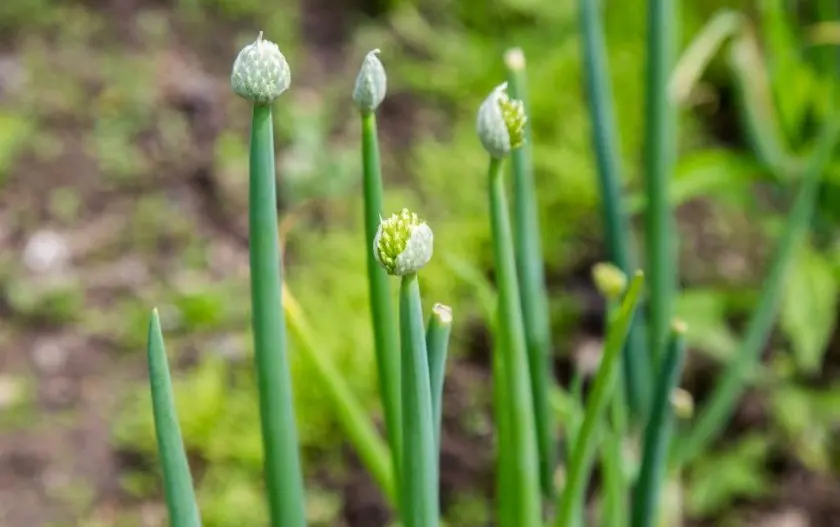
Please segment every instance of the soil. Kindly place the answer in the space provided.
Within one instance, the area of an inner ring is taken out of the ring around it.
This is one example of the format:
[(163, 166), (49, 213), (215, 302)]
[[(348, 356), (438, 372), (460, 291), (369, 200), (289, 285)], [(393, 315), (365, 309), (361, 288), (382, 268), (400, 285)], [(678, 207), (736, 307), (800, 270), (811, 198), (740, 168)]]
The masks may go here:
[[(79, 511), (110, 526), (117, 511), (134, 507), (145, 526), (165, 525), (160, 502), (138, 503), (127, 499), (120, 486), (121, 467), (132, 461), (111, 446), (109, 432), (116, 396), (127, 381), (143, 373), (143, 362), (127, 360), (107, 337), (78, 337), (72, 325), (48, 323), (16, 312), (8, 298), (8, 284), (4, 283), (0, 297), (0, 315), (5, 320), (0, 339), (0, 375), (27, 377), (36, 393), (37, 407), (29, 413), (33, 422), (0, 434), (0, 518), (4, 527), (36, 527), (44, 525), (77, 525)], [(182, 48), (173, 47), (167, 60), (194, 69), (193, 82), (177, 84), (163, 77), (161, 87), (171, 111), (184, 113), (198, 135), (195, 146), (153, 172), (166, 172), (166, 178), (157, 178), (140, 187), (114, 191), (103, 189), (78, 137), (80, 123), (54, 123), (63, 127), (64, 154), (53, 160), (23, 159), (0, 195), (0, 252), (18, 259), (36, 227), (53, 224), (46, 201), (47, 190), (60, 185), (77, 189), (87, 212), (68, 229), (64, 229), (72, 263), (92, 285), (86, 289), (86, 304), (104, 308), (118, 296), (135, 294), (153, 265), (143, 256), (120, 248), (120, 206), (161, 188), (181, 205), (203, 235), (213, 238), (221, 251), (238, 260), (247, 260), (247, 234), (242, 217), (230, 217), (220, 202), (211, 153), (221, 125), (213, 94), (226, 81), (217, 74), (228, 67), (216, 54), (198, 58), (185, 55)], [(442, 449), (441, 494), (444, 507), (461, 492), (478, 490), (488, 496), (493, 494), (492, 441), (488, 426), (466, 428), (464, 415), (471, 412), (471, 421), (490, 421), (489, 408), (475, 409), (472, 393), (489, 389), (488, 336), (478, 328), (469, 354), (453, 363), (447, 380)], [(748, 519), (744, 525), (811, 527), (840, 525), (840, 489), (835, 481), (809, 473), (786, 458), (776, 472), (778, 491), (771, 502), (743, 503)], [(303, 31), (311, 63), (305, 83), (311, 85), (342, 61), (354, 18), (348, 5), (338, 9), (324, 0), (304, 2)], [(374, 484), (348, 451), (354, 471), (343, 484), (345, 524), (350, 527), (381, 527), (389, 517)], [(588, 308), (584, 315), (586, 334), (577, 335), (576, 340), (596, 334), (603, 316), (585, 269), (571, 275), (552, 277), (552, 289), (573, 292)], [(103, 0), (95, 4), (113, 14), (114, 23), (130, 19), (140, 3), (128, 0)], [(747, 396), (731, 435), (762, 418), (761, 402)], [(405, 95), (384, 110), (409, 120), (417, 101)], [(400, 142), (410, 142), (404, 124), (380, 134)], [(559, 359), (555, 367), (561, 379), (568, 379), (569, 362)], [(120, 256), (104, 264), (92, 255), (116, 251)], [(32, 212), (28, 223), (12, 222), (26, 208)], [(758, 407), (757, 415), (747, 410), (754, 402)], [(406, 119), (385, 119), (382, 123), (398, 123)], [(690, 525), (716, 525), (715, 521)], [(158, 249), (166, 254), (165, 242)]]

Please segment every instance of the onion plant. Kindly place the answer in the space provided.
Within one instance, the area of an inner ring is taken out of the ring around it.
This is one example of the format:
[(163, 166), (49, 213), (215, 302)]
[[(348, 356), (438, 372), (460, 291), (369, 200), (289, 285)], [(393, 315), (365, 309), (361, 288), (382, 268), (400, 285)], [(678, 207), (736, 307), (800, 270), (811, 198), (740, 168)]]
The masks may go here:
[(537, 439), (523, 318), (520, 300), (520, 288), (517, 277), (509, 210), (502, 170), (502, 162), (514, 150), (521, 147), (525, 139), (526, 116), (522, 102), (508, 97), (506, 82), (495, 88), (484, 101), (478, 111), (477, 128), (479, 139), (489, 155), (488, 190), (493, 251), (498, 290), (497, 329), (506, 390), (502, 411), (506, 413), (510, 458), (513, 469), (506, 475), (500, 492), (510, 495), (511, 504), (510, 521), (522, 527), (534, 527), (542, 524), (539, 483)]
[[(386, 74), (374, 51), (365, 58), (352, 96), (362, 116), (363, 187), (365, 191), (368, 267), (373, 325), (390, 454), (346, 382), (328, 356), (320, 352), (302, 312), (283, 282), (281, 250), (278, 239), (275, 160), (271, 105), (290, 85), (290, 68), (276, 44), (263, 39), (261, 32), (256, 41), (242, 49), (234, 62), (230, 81), (234, 92), (252, 104), (249, 196), (251, 293), (254, 354), (263, 442), (265, 489), (271, 526), (306, 526), (304, 478), (297, 436), (289, 366), (286, 321), (297, 339), (302, 357), (313, 365), (313, 371), (335, 407), (336, 414), (364, 462), (406, 527), (432, 527), (438, 525), (438, 460), (443, 383), (452, 323), (451, 308), (436, 303), (427, 322), (423, 319), (417, 272), (432, 258), (432, 229), (415, 214), (404, 210), (384, 221), (380, 215), (382, 190), (374, 112), (385, 96)], [(170, 522), (175, 527), (200, 526), (200, 517), (174, 404), (159, 318), (155, 309), (149, 327), (148, 360), (154, 417)], [(398, 329), (390, 306), (388, 275), (401, 276)]]
[(271, 526), (293, 527), (305, 525), (305, 501), (302, 472), (293, 405), (291, 379), (288, 361), (287, 338), (282, 306), (282, 265), (280, 257), (277, 214), (276, 177), (271, 103), (289, 88), (291, 75), (288, 63), (276, 44), (263, 39), (261, 32), (256, 41), (243, 49), (234, 62), (231, 80), (233, 91), (252, 104), (249, 192), (249, 217), (252, 323), (264, 458), (264, 474)]

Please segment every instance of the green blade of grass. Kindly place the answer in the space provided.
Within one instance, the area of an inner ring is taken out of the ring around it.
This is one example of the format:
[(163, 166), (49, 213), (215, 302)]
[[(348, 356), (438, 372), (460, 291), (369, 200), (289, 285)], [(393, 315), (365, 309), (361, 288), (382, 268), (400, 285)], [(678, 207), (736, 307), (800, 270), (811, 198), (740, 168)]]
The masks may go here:
[[(549, 387), (552, 381), (551, 348), (551, 337), (548, 316), (549, 308), (545, 282), (539, 222), (537, 215), (538, 210), (533, 178), (532, 148), (530, 126), (526, 123), (524, 144), (511, 152), (514, 201), (514, 231), (515, 254), (520, 290), (520, 296), (529, 366), (539, 457), (540, 480), (545, 497), (553, 498), (554, 492), (553, 475), (556, 464), (555, 420), (549, 404)], [(520, 49), (510, 49), (503, 58), (507, 68), (508, 88), (510, 97), (522, 101), (528, 114), (527, 90), (524, 55)]]
[[(628, 276), (632, 273), (632, 262), (630, 245), (631, 233), (621, 194), (621, 170), (609, 77), (602, 25), (599, 11), (600, 3), (596, 0), (585, 0), (580, 3), (585, 88), (591, 120), (592, 141), (595, 153), (602, 212), (608, 251), (610, 260)], [(624, 351), (622, 364), (627, 403), (633, 416), (643, 416), (646, 412), (652, 368), (650, 354), (645, 352), (646, 345), (641, 314), (631, 328)]]
[(405, 527), (437, 527), (439, 520), (438, 481), (428, 357), (419, 287), (416, 273), (402, 276), (400, 290), (400, 335), (402, 350), (402, 391), (403, 445), (401, 502), (402, 506), (402, 521)]
[(373, 425), (365, 409), (352, 391), (344, 377), (330, 357), (319, 350), (314, 342), (313, 333), (304, 314), (295, 298), (284, 284), (284, 306), (287, 323), (299, 346), (298, 351), (304, 359), (310, 363), (320, 385), (335, 407), (336, 415), (364, 465), (392, 506), (396, 506), (397, 494), (389, 450)]
[(670, 78), (669, 93), (672, 100), (679, 104), (685, 103), (703, 73), (727, 40), (741, 30), (743, 22), (741, 14), (730, 10), (724, 9), (713, 16), (701, 29), (688, 46), (680, 58)]
[(755, 38), (750, 32), (744, 32), (735, 38), (729, 50), (728, 61), (735, 81), (736, 91), (739, 101), (739, 117), (746, 131), (752, 148), (760, 162), (777, 176), (781, 176), (800, 171), (801, 163), (788, 149), (782, 128), (777, 117), (766, 70)]
[(303, 527), (306, 521), (305, 510), (305, 498), (288, 360), (285, 321), (281, 292), (282, 270), (279, 252), (276, 200), (276, 179), (271, 106), (255, 104), (253, 108), (250, 159), (249, 212), (252, 324), (264, 457), (265, 484), (272, 527)]
[(797, 24), (795, 12), (786, 0), (763, 0), (756, 4), (759, 30), (761, 34), (761, 47), (768, 56), (767, 69), (762, 71), (763, 77), (750, 77), (751, 81), (762, 87), (766, 86), (768, 99), (778, 119), (779, 130), (783, 143), (794, 143), (800, 137), (808, 115), (811, 95), (808, 83), (810, 73), (801, 58), (802, 49), (795, 31)]
[(193, 483), (186, 453), (184, 447), (174, 399), (164, 341), (157, 309), (153, 309), (148, 331), (147, 354), (150, 386), (157, 443), (163, 477), (165, 496), (171, 527), (198, 527), (202, 524), (193, 487)]
[(666, 465), (673, 427), (673, 413), (670, 395), (678, 384), (682, 371), (685, 353), (684, 342), (685, 324), (681, 322), (673, 322), (667, 348), (658, 376), (651, 414), (644, 433), (643, 454), (641, 468), (636, 485), (632, 513), (632, 527), (654, 527), (657, 523), (662, 483), (666, 475)]
[(644, 283), (644, 278), (642, 272), (637, 272), (634, 277), (621, 304), (609, 326), (599, 368), (596, 374), (591, 391), (587, 399), (583, 421), (575, 436), (575, 440), (571, 458), (566, 475), (566, 484), (560, 498), (557, 515), (554, 522), (555, 527), (568, 527), (582, 508), (585, 488), (591, 470), (593, 454), (597, 445), (595, 439), (599, 436), (606, 408), (611, 398), (616, 382), (615, 370), (639, 301)]
[(399, 480), (399, 465), (401, 457), (401, 440), (400, 365), (399, 342), (396, 323), (393, 312), (390, 284), (386, 273), (376, 261), (371, 249), (380, 224), (383, 192), (382, 188), (381, 169), (375, 112), (361, 113), (365, 233), (367, 260), (368, 283), (380, 396), (382, 400), (386, 432), (391, 450), (394, 475)]
[(824, 127), (819, 140), (809, 160), (797, 194), (771, 263), (769, 271), (765, 278), (756, 309), (753, 313), (740, 346), (716, 384), (708, 401), (702, 409), (689, 433), (678, 445), (676, 459), (678, 463), (685, 464), (704, 451), (707, 446), (723, 429), (746, 385), (747, 377), (759, 359), (761, 352), (773, 326), (786, 277), (798, 245), (806, 232), (816, 206), (821, 175), (837, 144), (840, 129), (834, 117), (830, 117)]
[(432, 411), (437, 452), (439, 453), (441, 437), (442, 405), (442, 398), (447, 356), (452, 324), (452, 311), (450, 307), (439, 303), (434, 305), (428, 323), (426, 336), (428, 363), (431, 391)]
[(515, 494), (510, 500), (515, 511), (511, 516), (517, 527), (536, 527), (542, 524), (540, 500), (541, 495), (536, 434), (524, 329), (517, 278), (509, 211), (502, 172), (502, 159), (491, 158), (488, 176), (488, 185), (494, 260), (498, 291), (497, 318), (497, 333), (500, 338), (498, 343), (504, 354), (504, 360), (507, 414), (510, 420), (510, 452), (514, 458), (509, 461), (514, 468), (506, 488)]
[(675, 30), (677, 23), (676, 0), (647, 0), (647, 51), (645, 104), (644, 173), (644, 187), (648, 202), (644, 215), (646, 271), (649, 286), (648, 319), (648, 349), (653, 358), (654, 369), (661, 357), (671, 315), (673, 299), (677, 284), (677, 270), (674, 239), (673, 219), (668, 201), (668, 190), (676, 159), (676, 115), (675, 106), (669, 97), (668, 82), (671, 70), (675, 62), (676, 39)]

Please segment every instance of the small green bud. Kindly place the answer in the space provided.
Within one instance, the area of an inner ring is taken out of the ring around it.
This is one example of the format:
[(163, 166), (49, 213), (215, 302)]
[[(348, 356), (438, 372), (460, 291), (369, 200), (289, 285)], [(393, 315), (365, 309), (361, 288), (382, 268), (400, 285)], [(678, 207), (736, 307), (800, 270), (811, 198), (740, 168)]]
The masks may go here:
[(433, 251), (433, 234), (430, 227), (414, 213), (409, 212), (406, 208), (399, 213), (393, 214), (389, 219), (382, 220), (374, 240), (373, 247), (375, 258), (386, 271), (390, 275), (402, 276), (416, 273), (430, 261)]
[(481, 143), (491, 156), (500, 159), (507, 156), (512, 150), (521, 146), (525, 140), (525, 127), (527, 119), (522, 101), (510, 99), (507, 93), (507, 83), (505, 82), (495, 88), (480, 106), (477, 119), (477, 130)]
[(291, 73), (288, 63), (276, 44), (262, 38), (264, 33), (260, 32), (255, 42), (244, 47), (239, 53), (234, 62), (231, 75), (231, 85), (234, 92), (255, 104), (269, 104), (287, 90), (290, 84)]
[(675, 415), (680, 419), (686, 420), (691, 418), (694, 413), (694, 401), (691, 393), (681, 388), (675, 388), (671, 394), (670, 401)]
[(612, 300), (616, 299), (622, 294), (626, 287), (627, 283), (627, 277), (619, 268), (609, 263), (602, 263), (594, 264), (592, 271), (592, 277), (598, 291), (606, 298)]
[(361, 112), (366, 113), (375, 112), (385, 97), (387, 89), (387, 78), (385, 70), (377, 55), (381, 51), (378, 49), (374, 49), (366, 55), (357, 77), (353, 94), (353, 99)]

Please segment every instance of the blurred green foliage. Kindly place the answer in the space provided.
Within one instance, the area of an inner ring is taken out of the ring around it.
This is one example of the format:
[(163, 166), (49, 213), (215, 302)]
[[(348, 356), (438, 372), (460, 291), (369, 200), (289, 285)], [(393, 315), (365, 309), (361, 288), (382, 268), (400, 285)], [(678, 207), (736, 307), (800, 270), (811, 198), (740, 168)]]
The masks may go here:
[[(259, 27), (279, 43), (293, 70), (292, 90), (278, 102), (275, 114), (286, 239), (289, 284), (318, 334), (318, 345), (333, 356), (363, 402), (378, 416), (364, 269), (357, 121), (348, 109), (353, 76), (364, 52), (379, 46), (389, 75), (389, 92), (381, 117), (387, 211), (405, 207), (422, 211), (435, 230), (437, 259), (423, 272), (423, 295), (452, 305), (457, 318), (452, 353), (456, 358), (472, 350), (467, 321), (484, 319), (488, 291), (477, 293), (475, 285), (488, 278), (490, 251), (485, 192), (486, 158), (474, 134), (474, 115), (482, 96), (504, 76), (501, 54), (510, 45), (522, 46), (529, 63), (535, 165), (547, 268), (553, 284), (552, 311), (557, 356), (572, 352), (580, 307), (566, 293), (564, 280), (601, 256), (594, 168), (582, 95), (575, 3), (543, 0), (396, 2), (371, 3), (367, 10), (381, 14), (375, 21), (356, 17), (342, 52), (347, 63), (318, 70), (327, 52), (300, 31), (302, 7), (286, 2), (268, 7), (260, 1), (181, 0), (168, 9), (145, 7), (137, 15), (135, 45), (103, 46), (121, 35), (106, 13), (83, 3), (53, 0), (0, 0), (0, 35), (8, 35), (25, 71), (24, 88), (10, 91), (11, 104), (0, 106), (0, 190), (29, 155), (39, 163), (61, 163), (74, 147), (88, 156), (52, 198), (55, 217), (68, 224), (86, 221), (87, 193), (127, 192), (132, 198), (118, 203), (126, 225), (116, 243), (90, 251), (93, 268), (126, 252), (139, 253), (151, 272), (138, 291), (99, 301), (85, 293), (90, 280), (38, 281), (0, 255), (0, 286), (19, 323), (78, 324), (80, 333), (142, 356), (147, 304), (160, 303), (173, 364), (190, 365), (176, 375), (176, 398), (188, 449), (196, 460), (200, 497), (207, 527), (265, 524), (260, 487), (260, 442), (249, 348), (247, 275), (233, 262), (220, 265), (205, 224), (179, 205), (172, 170), (199, 132), (166, 100), (163, 56), (175, 49), (192, 49), (218, 84), (222, 127), (211, 148), (214, 178), (223, 195), (218, 205), (233, 229), (246, 200), (247, 131), (242, 104), (225, 90), (231, 56)], [(687, 476), (686, 509), (697, 516), (723, 515), (736, 499), (765, 497), (771, 490), (762, 469), (772, 452), (790, 450), (814, 471), (840, 471), (839, 454), (830, 447), (837, 439), (839, 385), (809, 382), (819, 377), (837, 319), (840, 255), (836, 234), (840, 196), (840, 157), (831, 169), (812, 238), (799, 252), (781, 314), (780, 333), (768, 348), (772, 358), (756, 375), (771, 419), (765, 434), (736, 437), (723, 449), (700, 458)], [(701, 91), (712, 93), (713, 103), (693, 102), (681, 116), (681, 157), (674, 183), (674, 202), (693, 206), (711, 197), (713, 221), (702, 215), (686, 218), (685, 283), (677, 311), (689, 324), (689, 347), (719, 363), (730, 357), (737, 343), (735, 321), (750, 308), (762, 249), (780, 226), (779, 210), (756, 198), (755, 187), (770, 179), (740, 138), (734, 148), (707, 126), (731, 80), (722, 60), (714, 62)], [(606, 29), (632, 212), (643, 210), (638, 188), (641, 139), (644, 13), (635, 2), (613, 2), (606, 11)], [(807, 143), (809, 116), (824, 109), (825, 79), (790, 59), (805, 52), (791, 37), (798, 21), (768, 9), (758, 14), (776, 106), (787, 142), (798, 149)], [(293, 359), (297, 413), (310, 478), (328, 466), (332, 481), (308, 498), (313, 525), (335, 525), (342, 499), (328, 486), (351, 470), (342, 450), (342, 434), (319, 387), (308, 381), (306, 366)], [(151, 457), (155, 443), (145, 384), (139, 381), (114, 425), (114, 442), (120, 449)], [(752, 7), (746, 0), (700, 0), (682, 5), (684, 42), (718, 9)], [(488, 511), (484, 496), (460, 493), (446, 509), (450, 526), (477, 525)], [(157, 474), (144, 468), (123, 475), (124, 489), (141, 500), (160, 496)], [(12, 227), (33, 231), (39, 216), (23, 206), (11, 211)], [(698, 232), (722, 249), (704, 253), (687, 239)], [(478, 411), (460, 416), (476, 436), (483, 434)], [(487, 395), (468, 396), (470, 408), (488, 405)], [(169, 182), (164, 191), (148, 191), (154, 182)]]

